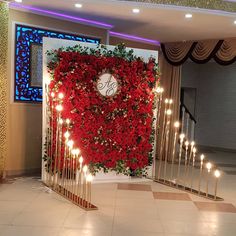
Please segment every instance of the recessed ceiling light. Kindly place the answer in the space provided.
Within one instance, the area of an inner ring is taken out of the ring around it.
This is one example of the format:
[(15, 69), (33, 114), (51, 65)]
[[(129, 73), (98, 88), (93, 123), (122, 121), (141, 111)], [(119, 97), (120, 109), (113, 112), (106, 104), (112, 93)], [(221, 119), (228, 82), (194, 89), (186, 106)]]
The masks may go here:
[(236, 19), (234, 22), (235, 26), (236, 24)]
[(186, 15), (185, 13), (185, 18), (189, 18), (188, 19), (192, 18), (192, 14), (188, 13)]
[(136, 14), (139, 13), (140, 13), (140, 9), (136, 8), (135, 8), (131, 11)]
[(77, 8), (82, 8), (82, 4), (78, 3), (76, 3), (75, 6)]
[(21, 3), (23, 1), (21, 0), (15, 0), (15, 2)]

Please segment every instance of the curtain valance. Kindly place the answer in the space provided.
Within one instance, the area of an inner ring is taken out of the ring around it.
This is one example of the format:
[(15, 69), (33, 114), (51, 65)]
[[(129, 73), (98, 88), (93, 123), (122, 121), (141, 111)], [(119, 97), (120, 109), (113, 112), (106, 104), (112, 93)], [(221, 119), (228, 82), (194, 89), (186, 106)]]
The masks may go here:
[(162, 51), (165, 58), (171, 65), (177, 66), (182, 65), (188, 58), (195, 62), (199, 64), (204, 64), (213, 59), (218, 63), (222, 65), (230, 65), (236, 61), (236, 37), (231, 39), (219, 40), (210, 40), (187, 42), (175, 43), (171, 43), (161, 44)]

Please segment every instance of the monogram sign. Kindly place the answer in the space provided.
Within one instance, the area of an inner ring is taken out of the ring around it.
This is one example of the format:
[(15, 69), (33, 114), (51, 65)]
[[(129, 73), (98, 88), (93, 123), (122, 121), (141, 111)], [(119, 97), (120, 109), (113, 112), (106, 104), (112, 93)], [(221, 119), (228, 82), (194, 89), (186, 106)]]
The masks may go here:
[(103, 73), (99, 78), (97, 84), (97, 88), (100, 94), (107, 97), (107, 96), (110, 97), (114, 96), (117, 92), (118, 88), (118, 83), (114, 76), (113, 75), (108, 73)]

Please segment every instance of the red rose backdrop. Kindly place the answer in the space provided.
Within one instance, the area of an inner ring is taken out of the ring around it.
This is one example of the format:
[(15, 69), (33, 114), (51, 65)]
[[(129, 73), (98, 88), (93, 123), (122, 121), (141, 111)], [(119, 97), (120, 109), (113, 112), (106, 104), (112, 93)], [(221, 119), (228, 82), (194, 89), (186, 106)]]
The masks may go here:
[[(70, 119), (71, 123), (69, 128), (70, 138), (74, 141), (74, 145), (80, 149), (86, 163), (89, 165), (90, 171), (95, 172), (99, 170), (114, 170), (120, 173), (130, 174), (130, 170), (140, 174), (149, 165), (151, 161), (150, 157), (153, 146), (153, 113), (154, 95), (152, 91), (155, 86), (158, 79), (157, 64), (152, 57), (146, 63), (140, 58), (135, 57), (132, 50), (127, 50), (123, 45), (119, 45), (113, 51), (107, 50), (105, 46), (100, 46), (96, 49), (89, 49), (78, 46), (61, 49), (47, 53), (52, 59), (48, 66), (49, 71), (51, 75), (50, 92), (59, 93), (64, 93), (62, 116), (63, 119)], [(105, 97), (100, 94), (97, 89), (97, 82), (100, 75), (105, 72), (111, 74), (119, 83), (117, 94), (112, 97)], [(51, 104), (56, 102), (51, 98)], [(61, 153), (63, 153), (64, 147), (62, 147)], [(54, 118), (54, 127), (56, 122)], [(63, 132), (66, 131), (64, 127)]]

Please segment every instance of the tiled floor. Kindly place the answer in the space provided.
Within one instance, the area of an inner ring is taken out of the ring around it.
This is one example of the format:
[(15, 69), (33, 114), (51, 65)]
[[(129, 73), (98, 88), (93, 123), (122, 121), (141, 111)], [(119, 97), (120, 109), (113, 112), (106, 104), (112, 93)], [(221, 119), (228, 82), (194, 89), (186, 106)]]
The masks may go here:
[(188, 194), (148, 180), (146, 181), (123, 183), (107, 183), (93, 184), (93, 203), (99, 207), (98, 211), (87, 212), (72, 204), (55, 193), (49, 191), (43, 186), (39, 180), (30, 178), (22, 178), (17, 180), (11, 184), (0, 184), (0, 236), (236, 236), (236, 176), (224, 174), (219, 184), (219, 195), (225, 198), (225, 202), (212, 202), (194, 195)]

